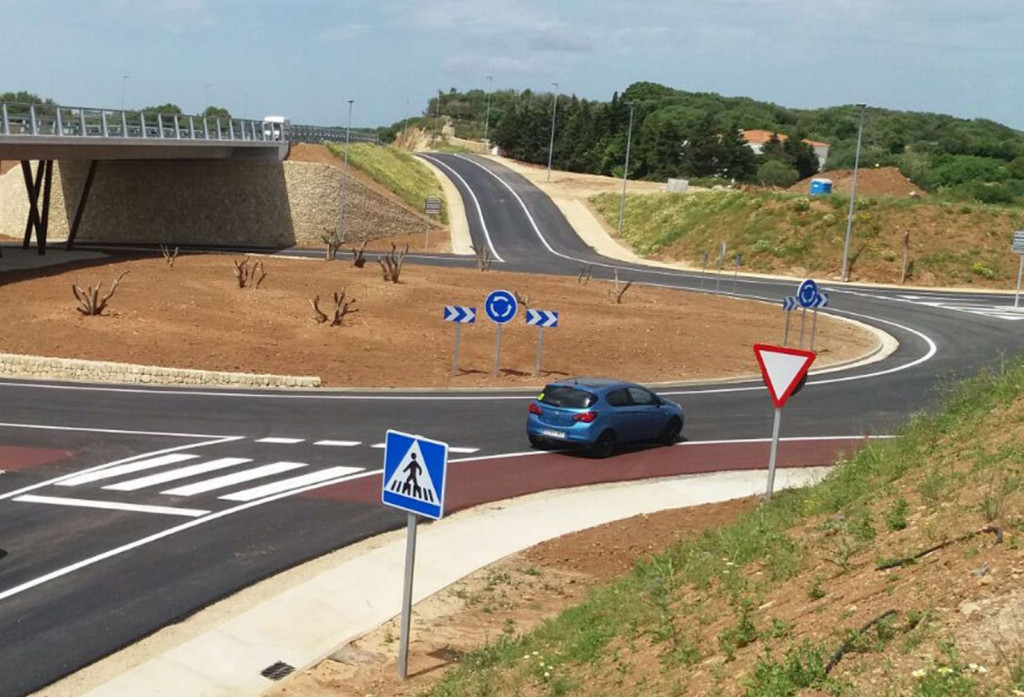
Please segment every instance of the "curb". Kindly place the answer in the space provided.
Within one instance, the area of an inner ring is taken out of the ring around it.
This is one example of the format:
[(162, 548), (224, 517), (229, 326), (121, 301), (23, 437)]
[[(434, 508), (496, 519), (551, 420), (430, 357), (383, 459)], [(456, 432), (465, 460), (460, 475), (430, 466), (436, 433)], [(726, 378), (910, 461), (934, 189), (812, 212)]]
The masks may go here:
[(291, 376), (173, 368), (111, 362), (11, 354), (0, 354), (0, 376), (9, 377), (90, 382), (103, 382), (137, 384), (251, 387), (278, 387), (312, 389), (321, 387), (321, 378), (313, 376)]

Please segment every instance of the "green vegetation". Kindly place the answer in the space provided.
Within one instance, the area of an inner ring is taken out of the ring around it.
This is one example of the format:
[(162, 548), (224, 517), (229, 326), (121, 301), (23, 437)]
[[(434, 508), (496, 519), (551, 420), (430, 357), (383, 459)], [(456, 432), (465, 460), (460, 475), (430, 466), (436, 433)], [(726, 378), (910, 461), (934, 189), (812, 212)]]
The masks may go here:
[[(729, 257), (741, 251), (745, 270), (787, 273), (796, 267), (824, 275), (836, 274), (840, 266), (848, 199), (839, 195), (812, 197), (797, 194), (714, 191), (705, 193), (628, 195), (622, 237), (642, 255), (660, 254), (699, 265), (706, 251), (715, 260), (719, 243), (725, 241)], [(882, 282), (898, 282), (902, 271), (903, 231), (912, 230), (909, 281), (936, 284), (1010, 287), (1016, 278), (1016, 258), (1008, 253), (1009, 231), (1024, 227), (1024, 211), (1018, 208), (990, 205), (961, 206), (939, 201), (880, 197), (858, 198), (851, 249), (851, 267), (854, 277)], [(590, 199), (599, 213), (613, 226), (617, 224), (620, 200), (617, 194), (601, 194)]]
[[(620, 176), (625, 154), (630, 102), (635, 108), (630, 177), (639, 178), (696, 177), (719, 176), (744, 181), (777, 184), (813, 174), (818, 165), (812, 149), (803, 140), (825, 141), (831, 145), (826, 169), (847, 169), (853, 167), (860, 111), (854, 104), (816, 109), (792, 109), (747, 98), (687, 92), (648, 82), (637, 82), (605, 103), (558, 95), (554, 164), (558, 169)], [(971, 120), (930, 113), (904, 112), (872, 107), (866, 110), (861, 164), (896, 166), (923, 190), (984, 203), (1009, 203), (1024, 200), (1024, 134), (986, 119)], [(490, 95), (489, 137), (513, 158), (541, 164), (547, 161), (553, 95), (529, 91), (497, 90)], [(435, 111), (451, 119), (460, 138), (482, 139), (489, 95), (480, 89), (462, 93), (452, 89), (431, 99), (422, 117), (407, 119), (379, 132), (388, 141), (406, 125), (419, 125), (429, 132), (433, 129)], [(739, 130), (763, 129), (789, 137), (765, 143), (764, 154), (757, 156), (738, 139)], [(767, 162), (782, 164), (761, 171)]]
[[(362, 171), (400, 197), (415, 210), (423, 212), (426, 197), (440, 197), (444, 203), (445, 198), (440, 184), (435, 176), (423, 163), (408, 153), (389, 146), (384, 147), (365, 143), (356, 143), (349, 146), (349, 164)], [(327, 147), (338, 157), (344, 157), (344, 145), (336, 143), (326, 143)], [(442, 204), (441, 222), (447, 225), (448, 219), (447, 202)]]
[[(875, 571), (872, 561), (881, 551), (903, 557), (921, 545), (954, 538), (984, 525), (978, 502), (1001, 496), (998, 516), (1006, 538), (994, 547), (990, 538), (973, 537), (995, 563), (1012, 564), (1024, 534), (1021, 464), (1024, 460), (1024, 359), (946, 389), (946, 404), (940, 412), (914, 415), (896, 440), (870, 442), (849, 460), (841, 461), (823, 481), (804, 490), (786, 490), (739, 517), (735, 523), (680, 542), (636, 565), (634, 570), (610, 584), (592, 589), (585, 600), (529, 634), (504, 636), (467, 656), (428, 693), (435, 697), (463, 695), (683, 694), (692, 680), (704, 680), (699, 693), (786, 697), (812, 687), (831, 695), (904, 694), (933, 697), (1016, 694), (1024, 685), (1024, 635), (992, 637), (994, 645), (957, 646), (931, 604), (945, 605), (961, 596), (920, 592), (950, 582), (942, 574), (968, 574), (956, 561), (979, 553), (966, 544), (944, 546), (942, 561), (903, 567), (898, 574)], [(852, 619), (859, 602), (870, 603), (875, 593), (861, 586), (883, 579), (892, 609), (864, 628)], [(767, 617), (766, 608), (797, 596), (793, 588), (814, 578), (816, 601), (787, 608), (792, 621)], [(844, 548), (847, 563), (834, 565), (825, 577), (819, 569)], [(641, 669), (638, 659), (653, 654), (660, 656), (660, 667)], [(928, 497), (916, 492), (917, 485), (931, 477), (934, 489)], [(843, 647), (839, 668), (827, 674), (828, 662)], [(886, 519), (888, 532), (875, 531), (874, 518)], [(834, 602), (827, 588), (846, 583)], [(829, 619), (813, 620), (826, 611)]]

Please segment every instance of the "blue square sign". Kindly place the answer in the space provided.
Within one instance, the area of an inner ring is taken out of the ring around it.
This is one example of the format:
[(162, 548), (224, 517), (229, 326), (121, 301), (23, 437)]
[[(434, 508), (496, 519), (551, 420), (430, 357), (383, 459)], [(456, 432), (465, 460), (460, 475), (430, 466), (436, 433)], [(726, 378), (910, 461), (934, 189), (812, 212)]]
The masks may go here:
[(444, 500), (448, 454), (448, 444), (396, 431), (388, 430), (386, 435), (383, 478), (382, 476), (382, 502), (387, 505), (432, 519), (440, 519), (444, 512)]

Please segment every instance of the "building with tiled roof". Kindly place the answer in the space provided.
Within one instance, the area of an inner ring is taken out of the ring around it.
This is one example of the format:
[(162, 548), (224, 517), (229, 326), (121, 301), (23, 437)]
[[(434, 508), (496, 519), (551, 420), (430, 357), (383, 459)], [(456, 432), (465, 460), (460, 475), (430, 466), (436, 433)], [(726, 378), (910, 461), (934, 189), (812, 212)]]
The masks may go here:
[[(751, 129), (742, 131), (742, 136), (750, 148), (757, 154), (761, 154), (764, 144), (770, 140), (774, 132), (762, 129)], [(830, 144), (822, 142), (804, 139), (803, 142), (811, 145), (818, 159), (819, 165), (819, 171), (823, 170), (830, 148)], [(775, 133), (780, 141), (784, 141), (788, 139), (787, 134)]]

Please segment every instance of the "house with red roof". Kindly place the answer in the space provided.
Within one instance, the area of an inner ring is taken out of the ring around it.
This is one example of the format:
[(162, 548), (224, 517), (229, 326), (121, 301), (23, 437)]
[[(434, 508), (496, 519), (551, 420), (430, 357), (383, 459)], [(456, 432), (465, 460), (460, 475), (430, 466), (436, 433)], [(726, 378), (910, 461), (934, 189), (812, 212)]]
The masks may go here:
[[(761, 154), (764, 144), (770, 140), (773, 134), (772, 131), (761, 129), (742, 130), (742, 137), (755, 154)], [(830, 144), (822, 142), (804, 139), (803, 142), (811, 145), (818, 159), (819, 165), (819, 171), (823, 171), (829, 151)], [(788, 139), (787, 134), (775, 133), (780, 141), (784, 141)]]

